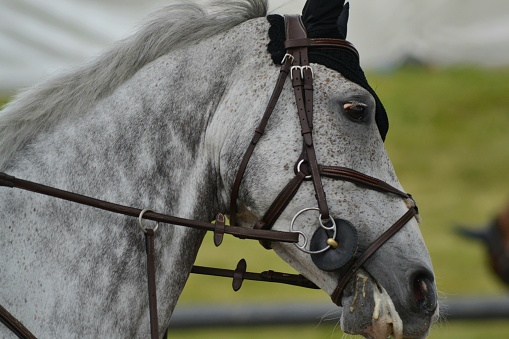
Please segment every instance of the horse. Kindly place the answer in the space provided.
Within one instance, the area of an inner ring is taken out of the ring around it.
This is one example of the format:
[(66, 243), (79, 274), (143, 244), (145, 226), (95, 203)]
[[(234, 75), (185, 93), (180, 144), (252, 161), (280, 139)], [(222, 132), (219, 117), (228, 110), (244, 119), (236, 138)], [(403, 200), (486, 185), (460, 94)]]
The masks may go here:
[[(266, 0), (240, 0), (203, 6), (187, 2), (159, 9), (137, 33), (118, 43), (98, 59), (39, 84), (19, 94), (0, 112), (0, 170), (10, 175), (122, 205), (140, 207), (195, 220), (211, 221), (220, 210), (236, 220), (228, 228), (252, 228), (297, 173), (302, 183), (277, 214), (271, 229), (278, 232), (298, 232), (299, 243), (271, 242), (271, 247), (279, 256), (343, 306), (341, 326), (345, 332), (372, 338), (425, 338), (439, 311), (432, 264), (418, 225), (415, 204), (402, 189), (384, 147), (385, 132), (379, 122), (380, 105), (373, 91), (351, 80), (331, 67), (318, 62), (291, 67), (293, 83), (313, 76), (313, 117), (297, 119), (293, 84), (285, 81), (264, 132), (243, 171), (241, 182), (233, 189), (246, 148), (253, 143), (253, 130), (257, 130), (276, 81), (282, 72), (267, 49), (271, 24), (267, 19)], [(0, 189), (0, 304), (28, 329), (40, 337), (148, 337), (150, 332), (144, 238), (136, 219), (26, 191), (4, 188)], [(195, 228), (162, 226), (157, 230), (154, 252), (158, 301), (159, 333), (164, 332), (189, 275), (205, 232)], [(355, 269), (322, 266), (307, 242), (319, 229), (328, 234), (326, 253), (352, 246), (345, 261), (358, 263)], [(303, 147), (314, 148), (316, 158), (328, 167), (301, 171)], [(343, 181), (333, 177), (340, 167), (350, 169)], [(327, 40), (332, 44), (340, 44), (351, 57), (354, 49), (346, 43)], [(0, 337), (13, 335), (6, 327), (0, 325)], [(304, 11), (316, 10), (317, 2), (308, 2)], [(308, 15), (307, 23), (318, 24), (317, 16)], [(313, 140), (302, 127), (312, 125)], [(399, 230), (381, 240), (395, 224)], [(319, 205), (327, 200), (329, 217)], [(284, 66), (295, 61), (285, 55)], [(232, 207), (231, 201), (234, 190), (237, 197)], [(342, 290), (337, 286), (343, 277)]]
[(488, 257), (488, 263), (496, 277), (500, 279), (505, 284), (509, 286), (509, 205), (506, 205), (495, 217), (495, 218), (481, 229), (477, 228), (472, 228), (464, 226), (458, 227), (459, 234), (470, 239), (480, 240), (484, 246)]

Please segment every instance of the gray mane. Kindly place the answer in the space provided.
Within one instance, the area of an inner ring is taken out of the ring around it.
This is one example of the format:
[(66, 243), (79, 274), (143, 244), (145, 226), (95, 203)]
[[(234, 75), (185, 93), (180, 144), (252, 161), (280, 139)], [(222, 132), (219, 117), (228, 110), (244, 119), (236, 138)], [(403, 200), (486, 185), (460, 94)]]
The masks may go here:
[(225, 31), (250, 19), (266, 16), (267, 12), (267, 0), (239, 0), (235, 1), (217, 0), (206, 8), (186, 0), (186, 2), (170, 5), (158, 10), (136, 34), (118, 43), (102, 56), (87, 65), (38, 85), (20, 94), (0, 112), (0, 170), (4, 170), (10, 157), (40, 132), (46, 130), (56, 122), (66, 118), (82, 114), (92, 107), (97, 101), (109, 95), (145, 65), (172, 51)]

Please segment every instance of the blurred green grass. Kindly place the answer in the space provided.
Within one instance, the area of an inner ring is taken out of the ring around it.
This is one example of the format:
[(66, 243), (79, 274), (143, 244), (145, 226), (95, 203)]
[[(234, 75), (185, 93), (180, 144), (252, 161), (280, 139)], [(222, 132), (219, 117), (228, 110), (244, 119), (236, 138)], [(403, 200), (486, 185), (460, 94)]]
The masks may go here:
[[(318, 320), (316, 326), (304, 326), (298, 325), (292, 326), (270, 327), (239, 328), (227, 329), (209, 329), (205, 330), (201, 329), (195, 329), (174, 331), (169, 333), (168, 338), (191, 339), (211, 338), (232, 339), (286, 338), (304, 339), (308, 338), (317, 339), (348, 339), (352, 338), (359, 339), (363, 337), (347, 335), (340, 331), (339, 326), (318, 324)], [(509, 327), (506, 320), (499, 320), (497, 321), (469, 321), (453, 322), (434, 325), (428, 338), (433, 339), (437, 338), (456, 339), (507, 339)]]
[(484, 70), (467, 68), (454, 68), (443, 71), (411, 68), (388, 75), (373, 75), (370, 80), (385, 101), (391, 116), (391, 131), (386, 146), (397, 173), (406, 190), (413, 193), (418, 202), (424, 222), (421, 228), (432, 257), (439, 289), (446, 295), (452, 296), (473, 294), (490, 295), (503, 293), (507, 291), (491, 274), (486, 265), (484, 253), (479, 245), (460, 238), (454, 232), (454, 227), (459, 224), (480, 225), (487, 222), (509, 202), (509, 90), (509, 69)]
[[(454, 229), (457, 224), (481, 225), (489, 221), (509, 200), (509, 68), (487, 69), (464, 67), (441, 69), (422, 67), (409, 67), (385, 73), (368, 73), (368, 79), (386, 107), (392, 124), (385, 144), (402, 185), (417, 199), (423, 220), (421, 229), (433, 261), (438, 286), (442, 299), (473, 296), (507, 295), (507, 289), (490, 272), (482, 246), (456, 236)], [(246, 281), (239, 292), (233, 292), (227, 279), (191, 275), (177, 308), (201, 304), (263, 304), (293, 302), (329, 302), (324, 292), (287, 286)], [(200, 250), (196, 265), (234, 268), (239, 258), (247, 258), (248, 270), (256, 272), (270, 269), (278, 271), (295, 272), (272, 252), (264, 250), (256, 241), (245, 241), (227, 237), (221, 247), (216, 249), (209, 234)], [(337, 327), (337, 319), (321, 322), (317, 318), (316, 325), (219, 329), (171, 330), (171, 338), (259, 338), (264, 337), (327, 338), (348, 338)], [(506, 338), (509, 331), (509, 321), (467, 321), (441, 322), (433, 327), (430, 338)]]

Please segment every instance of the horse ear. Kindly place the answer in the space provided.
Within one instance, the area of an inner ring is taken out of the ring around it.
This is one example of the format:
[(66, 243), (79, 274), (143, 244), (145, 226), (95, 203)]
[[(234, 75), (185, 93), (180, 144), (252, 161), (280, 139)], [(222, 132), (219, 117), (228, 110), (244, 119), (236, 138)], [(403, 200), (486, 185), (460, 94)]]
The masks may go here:
[(341, 33), (338, 24), (341, 20), (341, 25), (345, 25), (349, 14), (346, 14), (346, 20), (340, 18), (343, 11), (345, 0), (307, 0), (302, 13), (302, 18), (309, 37), (323, 37), (338, 38)]
[(338, 20), (338, 25), (340, 33), (344, 36), (345, 40), (347, 37), (347, 27), (349, 15), (349, 11), (350, 7), (348, 0), (347, 1), (344, 5), (340, 16)]

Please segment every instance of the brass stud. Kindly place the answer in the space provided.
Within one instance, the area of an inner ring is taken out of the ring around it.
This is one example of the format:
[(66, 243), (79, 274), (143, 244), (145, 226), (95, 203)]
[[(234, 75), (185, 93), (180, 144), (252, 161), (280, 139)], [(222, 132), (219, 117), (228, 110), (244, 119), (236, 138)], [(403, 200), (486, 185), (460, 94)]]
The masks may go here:
[(331, 238), (327, 239), (327, 245), (328, 245), (333, 248), (336, 249), (339, 247), (339, 243), (335, 240)]

